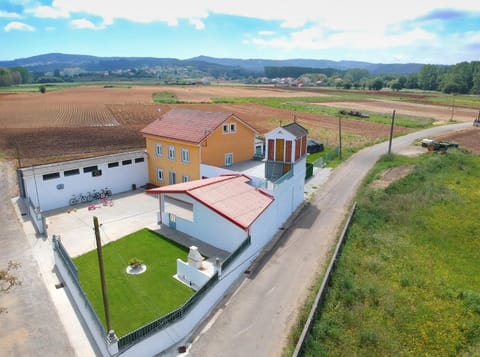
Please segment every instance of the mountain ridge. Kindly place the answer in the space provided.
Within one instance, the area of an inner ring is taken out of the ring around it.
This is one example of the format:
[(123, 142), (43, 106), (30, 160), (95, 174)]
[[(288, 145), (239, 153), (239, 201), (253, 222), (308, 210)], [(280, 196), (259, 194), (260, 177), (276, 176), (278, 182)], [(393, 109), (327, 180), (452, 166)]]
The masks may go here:
[(410, 74), (417, 73), (424, 64), (418, 63), (374, 63), (350, 60), (337, 61), (322, 59), (309, 59), (299, 58), (279, 60), (258, 58), (246, 59), (209, 57), (202, 55), (183, 60), (167, 57), (140, 57), (112, 56), (106, 57), (78, 54), (49, 53), (6, 61), (0, 61), (0, 67), (12, 67), (21, 66), (35, 72), (45, 72), (74, 67), (82, 68), (82, 70), (96, 72), (116, 70), (139, 69), (158, 66), (192, 66), (196, 67), (219, 66), (219, 69), (238, 68), (260, 75), (264, 72), (265, 67), (294, 67), (317, 68), (331, 68), (343, 71), (356, 68), (368, 70), (372, 75), (389, 74)]

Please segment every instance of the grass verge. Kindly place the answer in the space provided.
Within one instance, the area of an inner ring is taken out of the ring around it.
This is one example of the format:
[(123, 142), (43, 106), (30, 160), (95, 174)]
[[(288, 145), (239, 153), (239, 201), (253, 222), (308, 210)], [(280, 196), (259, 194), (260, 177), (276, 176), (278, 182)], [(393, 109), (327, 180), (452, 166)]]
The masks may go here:
[[(463, 355), (478, 355), (480, 351), (480, 239), (480, 222), (477, 214), (480, 195), (478, 180), (480, 173), (480, 157), (458, 150), (451, 150), (445, 155), (435, 154), (412, 158), (389, 156), (381, 160), (368, 176), (357, 197), (358, 206), (349, 234), (326, 297), (325, 303), (306, 343), (305, 356), (379, 355), (383, 356), (412, 355), (435, 355), (440, 356)], [(384, 169), (405, 164), (415, 165), (411, 174), (383, 189), (370, 188), (369, 183), (375, 180)]]
[[(143, 229), (114, 242), (108, 244), (103, 247), (103, 253), (111, 320), (112, 326), (118, 337), (122, 336), (146, 324), (179, 307), (193, 295), (194, 291), (173, 278), (176, 271), (176, 258), (187, 261), (188, 249), (175, 243), (148, 229)], [(97, 254), (96, 250), (73, 259), (78, 269), (81, 284), (97, 314), (104, 325), (106, 327), (99, 273)], [(141, 259), (147, 267), (146, 273), (138, 275), (131, 275), (126, 273), (128, 262), (133, 257)]]

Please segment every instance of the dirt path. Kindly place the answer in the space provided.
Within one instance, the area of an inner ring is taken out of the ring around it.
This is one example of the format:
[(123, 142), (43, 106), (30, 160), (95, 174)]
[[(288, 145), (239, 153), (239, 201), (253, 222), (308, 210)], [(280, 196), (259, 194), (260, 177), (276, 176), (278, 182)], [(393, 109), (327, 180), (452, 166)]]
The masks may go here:
[(0, 159), (0, 195), (4, 198), (0, 203), (0, 254), (0, 267), (5, 268), (9, 260), (21, 263), (21, 267), (15, 272), (22, 281), (22, 285), (16, 287), (7, 294), (0, 294), (0, 305), (7, 308), (9, 312), (0, 316), (2, 331), (0, 335), (0, 351), (2, 356), (74, 356), (75, 352), (70, 345), (68, 338), (60, 321), (55, 307), (43, 282), (39, 268), (30, 246), (12, 205), (10, 198), (11, 194), (15, 194), (15, 185), (10, 164)]

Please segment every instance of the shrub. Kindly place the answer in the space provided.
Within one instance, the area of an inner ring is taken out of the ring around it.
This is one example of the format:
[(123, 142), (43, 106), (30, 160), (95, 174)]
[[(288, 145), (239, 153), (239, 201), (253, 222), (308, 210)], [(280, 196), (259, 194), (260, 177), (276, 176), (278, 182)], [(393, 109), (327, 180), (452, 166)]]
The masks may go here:
[(133, 268), (137, 268), (144, 264), (143, 260), (139, 259), (135, 257), (129, 260), (128, 265)]

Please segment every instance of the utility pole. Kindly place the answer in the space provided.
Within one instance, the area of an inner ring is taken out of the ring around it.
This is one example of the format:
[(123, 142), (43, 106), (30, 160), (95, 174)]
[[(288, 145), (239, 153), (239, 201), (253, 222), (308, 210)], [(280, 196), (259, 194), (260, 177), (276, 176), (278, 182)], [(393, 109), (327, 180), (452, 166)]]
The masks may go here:
[(455, 104), (455, 93), (453, 93), (452, 96), (452, 108), (450, 121), (453, 121), (454, 116)]
[(342, 141), (341, 137), (342, 139), (341, 132), (341, 117), (337, 118), (339, 119), (339, 124), (338, 122), (339, 130), (339, 157), (341, 161), (342, 158)]
[(395, 115), (395, 110), (393, 110), (391, 126), (390, 131), (389, 145), (388, 150), (388, 155), (392, 154), (391, 153), (391, 149), (393, 136), (394, 123)]
[(93, 218), (95, 234), (96, 239), (97, 251), (99, 266), (101, 282), (103, 299), (107, 331), (112, 331), (111, 325), (109, 307), (107, 293), (103, 260), (102, 247), (99, 229), (98, 219), (95, 215)]

